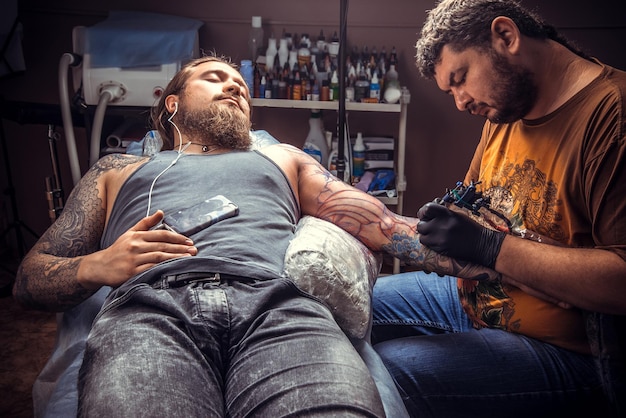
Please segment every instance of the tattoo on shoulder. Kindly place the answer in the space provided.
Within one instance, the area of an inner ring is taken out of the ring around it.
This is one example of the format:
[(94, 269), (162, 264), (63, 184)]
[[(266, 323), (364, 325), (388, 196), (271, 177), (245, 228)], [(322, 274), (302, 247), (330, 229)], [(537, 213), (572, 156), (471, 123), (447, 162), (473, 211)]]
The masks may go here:
[(132, 164), (140, 162), (148, 161), (149, 157), (130, 155), (132, 154), (126, 154), (114, 153), (106, 156), (97, 161), (90, 169), (90, 171), (92, 170), (100, 172), (107, 171), (114, 169), (120, 169)]
[(43, 235), (33, 247), (34, 257), (41, 257), (35, 262), (23, 263), (20, 267), (21, 280), (16, 283), (22, 300), (27, 301), (33, 307), (57, 309), (66, 309), (79, 303), (95, 292), (84, 288), (76, 282), (76, 277), (83, 255), (89, 254), (98, 250), (105, 223), (106, 213), (104, 182), (102, 176), (111, 171), (123, 169), (148, 160), (147, 158), (117, 154), (112, 154), (101, 159), (88, 170), (79, 183), (72, 191), (59, 217)]
[(47, 252), (51, 254), (69, 257), (87, 254), (98, 249), (100, 237), (103, 231), (106, 215), (106, 209), (102, 197), (104, 193), (99, 182), (100, 177), (105, 173), (112, 170), (120, 170), (132, 164), (147, 160), (147, 158), (120, 154), (112, 154), (102, 158), (88, 170), (81, 180), (79, 184), (71, 193), (67, 203), (64, 207), (62, 213), (53, 226), (47, 231), (42, 240), (47, 247)]

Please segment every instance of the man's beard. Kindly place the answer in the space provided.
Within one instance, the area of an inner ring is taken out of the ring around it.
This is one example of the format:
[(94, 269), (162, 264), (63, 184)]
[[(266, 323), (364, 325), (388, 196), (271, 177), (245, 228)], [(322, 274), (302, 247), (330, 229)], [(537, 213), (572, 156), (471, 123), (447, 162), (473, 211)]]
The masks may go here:
[(488, 118), (492, 123), (511, 123), (521, 119), (530, 112), (537, 99), (537, 87), (534, 82), (534, 77), (530, 71), (519, 66), (512, 65), (503, 57), (492, 51), (490, 54), (493, 67), (496, 73), (496, 77), (493, 88), (493, 106), (496, 110), (496, 114)]
[(251, 142), (249, 133), (251, 125), (249, 120), (241, 110), (229, 104), (220, 103), (216, 101), (212, 102), (206, 107), (198, 109), (189, 109), (183, 100), (181, 104), (180, 115), (180, 128), (183, 133), (201, 143), (206, 145), (235, 150), (246, 150), (250, 148)]

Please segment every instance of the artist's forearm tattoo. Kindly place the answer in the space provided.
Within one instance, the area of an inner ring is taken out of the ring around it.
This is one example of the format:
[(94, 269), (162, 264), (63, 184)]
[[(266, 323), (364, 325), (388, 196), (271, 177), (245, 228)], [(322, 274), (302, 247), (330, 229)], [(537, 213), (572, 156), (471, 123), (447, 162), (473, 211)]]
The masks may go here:
[(134, 158), (120, 155), (111, 155), (102, 159), (89, 169), (77, 187), (72, 191), (60, 216), (38, 241), (22, 263), (18, 272), (15, 292), (20, 302), (32, 308), (62, 311), (76, 305), (95, 292), (84, 288), (76, 280), (78, 268), (83, 256), (98, 251), (106, 216), (106, 208), (101, 197), (103, 191), (98, 189), (98, 179), (107, 171), (120, 169), (132, 163), (140, 161), (139, 157)]
[(390, 245), (384, 245), (384, 250), (388, 253), (404, 261), (407, 265), (416, 267), (420, 270), (436, 273), (440, 275), (448, 275), (465, 279), (478, 280), (500, 280), (500, 274), (486, 267), (455, 259), (440, 254), (421, 244), (419, 240), (419, 234), (408, 235), (404, 233), (393, 233)]

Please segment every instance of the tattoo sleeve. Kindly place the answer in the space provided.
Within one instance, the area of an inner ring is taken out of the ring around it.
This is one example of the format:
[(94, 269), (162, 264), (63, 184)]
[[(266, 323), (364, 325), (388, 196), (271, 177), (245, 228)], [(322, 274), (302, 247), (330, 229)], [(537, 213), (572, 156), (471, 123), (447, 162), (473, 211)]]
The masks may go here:
[(373, 251), (383, 251), (418, 269), (443, 275), (448, 275), (466, 279), (481, 280), (500, 280), (500, 274), (488, 268), (460, 260), (456, 260), (438, 253), (426, 247), (420, 243), (416, 227), (419, 220), (398, 215), (389, 210), (382, 202), (371, 196), (349, 186), (325, 172), (320, 172), (316, 174), (324, 178), (325, 183), (317, 198), (317, 212), (313, 215), (334, 223), (360, 240)]
[(71, 193), (60, 216), (47, 230), (24, 258), (18, 270), (14, 290), (15, 297), (24, 306), (35, 309), (58, 311), (65, 310), (74, 306), (91, 296), (96, 291), (86, 289), (77, 282), (77, 272), (83, 256), (97, 251), (100, 246), (100, 240), (105, 225), (106, 209), (103, 197), (107, 191), (103, 190), (103, 182), (99, 180), (105, 172), (119, 169), (139, 160), (128, 156), (108, 155), (92, 166)]

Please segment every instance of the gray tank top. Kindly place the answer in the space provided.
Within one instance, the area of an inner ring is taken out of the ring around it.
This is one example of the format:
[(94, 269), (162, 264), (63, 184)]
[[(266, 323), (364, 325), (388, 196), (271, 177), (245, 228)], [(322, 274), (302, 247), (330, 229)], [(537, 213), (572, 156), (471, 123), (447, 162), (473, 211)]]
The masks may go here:
[[(281, 276), (285, 251), (293, 236), (300, 212), (294, 193), (282, 170), (272, 161), (258, 151), (245, 151), (214, 155), (185, 154), (156, 180), (151, 195), (151, 214), (160, 209), (168, 214), (191, 206), (215, 195), (223, 195), (239, 206), (239, 212), (237, 216), (221, 221), (191, 236), (199, 251), (196, 256), (164, 262), (131, 279), (129, 283), (143, 282), (152, 283), (164, 275), (186, 272), (217, 272), (261, 279)], [(118, 237), (146, 215), (150, 188), (153, 181), (177, 156), (177, 151), (165, 151), (156, 155), (129, 177), (121, 189), (115, 203), (101, 242), (103, 248), (110, 246)]]

